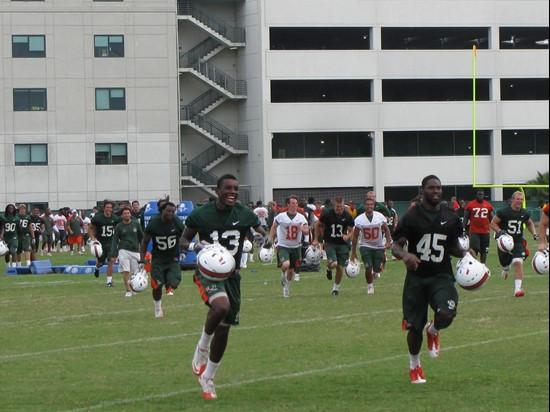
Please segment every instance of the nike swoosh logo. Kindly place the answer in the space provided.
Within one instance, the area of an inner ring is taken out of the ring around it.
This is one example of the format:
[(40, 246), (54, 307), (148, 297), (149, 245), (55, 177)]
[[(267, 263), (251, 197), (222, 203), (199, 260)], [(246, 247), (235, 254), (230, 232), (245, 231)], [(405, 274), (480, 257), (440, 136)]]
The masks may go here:
[(234, 226), (238, 224), (240, 222), (238, 221), (234, 222), (231, 224)]
[(172, 229), (171, 232), (175, 232), (176, 230), (177, 229)]
[(444, 221), (440, 222), (441, 225), (443, 225), (447, 223), (447, 221)]

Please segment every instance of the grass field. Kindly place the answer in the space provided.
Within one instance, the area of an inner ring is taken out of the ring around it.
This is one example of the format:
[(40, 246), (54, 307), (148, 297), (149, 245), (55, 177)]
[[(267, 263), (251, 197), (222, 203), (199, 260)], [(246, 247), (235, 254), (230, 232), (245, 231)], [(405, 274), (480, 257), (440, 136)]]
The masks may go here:
[[(124, 297), (120, 276), (115, 277), (115, 288), (106, 288), (104, 275), (97, 279), (92, 275), (52, 275), (0, 276), (0, 411), (74, 411), (78, 410), (151, 411), (210, 410), (239, 411), (312, 411), (359, 410), (548, 411), (549, 403), (548, 277), (536, 275), (527, 261), (524, 298), (513, 298), (513, 280), (501, 280), (494, 250), (489, 261), (493, 276), (482, 290), (475, 292), (460, 291), (459, 314), (452, 326), (441, 333), (441, 358), (431, 360), (423, 347), (421, 360), (428, 383), (424, 385), (409, 384), (406, 333), (401, 330), (401, 293), (405, 269), (401, 262), (389, 262), (381, 278), (375, 282), (376, 294), (367, 298), (364, 278), (343, 279), (340, 297), (331, 296), (331, 284), (322, 273), (303, 273), (300, 282), (293, 283), (289, 300), (282, 297), (279, 272), (274, 265), (251, 264), (243, 271), (241, 325), (232, 329), (228, 349), (216, 377), (218, 400), (205, 401), (189, 364), (207, 312), (191, 279), (191, 272), (183, 272), (183, 282), (172, 297), (163, 297), (165, 319), (154, 319), (152, 298), (148, 291), (129, 299)], [(84, 257), (53, 256), (54, 264), (83, 263)], [(4, 273), (5, 263), (0, 263), (0, 273)]]

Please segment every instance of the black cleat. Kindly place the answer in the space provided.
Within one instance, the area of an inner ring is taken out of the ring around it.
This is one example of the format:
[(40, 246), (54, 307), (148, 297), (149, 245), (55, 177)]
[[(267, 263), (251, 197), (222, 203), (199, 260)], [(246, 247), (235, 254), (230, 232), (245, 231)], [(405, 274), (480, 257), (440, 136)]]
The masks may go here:
[(94, 271), (94, 275), (97, 279), (99, 276), (99, 268), (96, 267)]
[(105, 284), (107, 285), (105, 286), (109, 287), (113, 287), (114, 286), (112, 282), (109, 282)]
[(327, 268), (326, 273), (326, 277), (328, 280), (332, 280), (333, 279), (332, 270), (331, 270)]
[(339, 291), (337, 290), (333, 290), (332, 293), (333, 296), (338, 297), (339, 295)]

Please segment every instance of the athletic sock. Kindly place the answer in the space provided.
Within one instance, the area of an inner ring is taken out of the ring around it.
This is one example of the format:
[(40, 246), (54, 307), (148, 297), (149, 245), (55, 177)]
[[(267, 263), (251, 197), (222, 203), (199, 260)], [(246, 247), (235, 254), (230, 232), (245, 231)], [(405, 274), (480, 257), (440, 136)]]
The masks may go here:
[(333, 285), (333, 289), (331, 290), (335, 291), (334, 290), (338, 291), (339, 290), (339, 286), (341, 285), (334, 283)]
[(420, 354), (415, 355), (409, 354), (410, 367), (411, 369), (415, 369), (416, 367), (420, 366)]
[(515, 279), (515, 289), (516, 291), (521, 289), (522, 287), (522, 279)]
[(433, 335), (437, 335), (439, 332), (439, 330), (435, 328), (434, 323), (435, 322), (432, 322), (429, 327), (428, 330), (429, 333)]
[(106, 283), (112, 283), (112, 276), (107, 276), (106, 279)]
[(157, 311), (162, 309), (161, 304), (162, 300), (158, 300), (160, 301), (154, 301), (154, 304), (155, 308)]
[(214, 379), (217, 369), (219, 366), (221, 362), (217, 363), (213, 362), (209, 359), (207, 362), (207, 364), (203, 374), (204, 379)]
[(204, 348), (210, 348), (210, 344), (213, 337), (213, 334), (211, 335), (206, 334), (203, 327), (203, 329), (200, 340), (199, 339), (198, 345), (199, 347)]

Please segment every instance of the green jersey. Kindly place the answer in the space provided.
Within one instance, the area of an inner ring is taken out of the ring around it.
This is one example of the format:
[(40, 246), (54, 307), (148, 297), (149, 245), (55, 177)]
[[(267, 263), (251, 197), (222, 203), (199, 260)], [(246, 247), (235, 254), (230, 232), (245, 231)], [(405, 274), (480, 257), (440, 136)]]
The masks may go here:
[(514, 211), (509, 205), (503, 209), (498, 210), (496, 214), (501, 220), (500, 226), (501, 230), (504, 230), (514, 238), (514, 242), (517, 242), (523, 240), (523, 224), (528, 222), (530, 218), (530, 213), (522, 208), (518, 211)]
[(21, 234), (21, 229), (20, 220), (18, 216), (5, 216), (0, 218), (0, 220), (3, 224), (4, 231), (3, 234), (3, 238), (9, 240), (14, 239), (18, 239)]
[(54, 224), (53, 219), (51, 215), (45, 216), (47, 215), (43, 215), (41, 218), (41, 222), (44, 226), (43, 234), (46, 235), (51, 236), (53, 233), (53, 226)]
[(151, 217), (148, 224), (145, 229), (145, 233), (151, 237), (153, 244), (152, 253), (153, 261), (157, 260), (168, 261), (179, 260), (180, 250), (179, 245), (179, 241), (184, 229), (183, 223), (179, 219), (175, 218), (165, 222), (162, 221), (160, 215), (157, 214)]
[(127, 224), (121, 221), (115, 228), (112, 245), (112, 254), (116, 255), (118, 251), (122, 249), (133, 252), (139, 252), (141, 243), (143, 236), (143, 231), (138, 221), (133, 219)]
[(32, 220), (30, 216), (26, 215), (19, 215), (18, 217), (19, 219), (22, 232), (22, 236), (25, 238), (30, 238), (29, 227), (30, 225), (32, 228)]
[(227, 210), (221, 210), (216, 207), (216, 202), (209, 202), (201, 207), (193, 210), (187, 218), (185, 223), (187, 227), (197, 232), (201, 241), (205, 241), (209, 243), (219, 243), (228, 249), (228, 251), (235, 257), (237, 268), (239, 268), (243, 245), (246, 235), (251, 227), (257, 227), (261, 225), (258, 217), (247, 207), (241, 204), (235, 204), (235, 206)]
[(102, 245), (107, 244), (110, 246), (116, 225), (122, 220), (119, 217), (113, 214), (109, 217), (107, 217), (102, 213), (96, 213), (91, 222), (95, 229), (94, 233), (96, 238)]
[(71, 230), (71, 232), (70, 236), (82, 236), (82, 231), (81, 226), (82, 222), (81, 221), (78, 217), (76, 218), (73, 217), (68, 220), (67, 225)]

